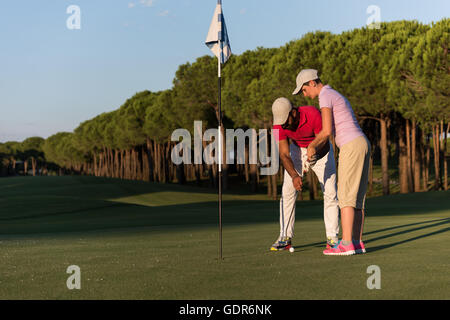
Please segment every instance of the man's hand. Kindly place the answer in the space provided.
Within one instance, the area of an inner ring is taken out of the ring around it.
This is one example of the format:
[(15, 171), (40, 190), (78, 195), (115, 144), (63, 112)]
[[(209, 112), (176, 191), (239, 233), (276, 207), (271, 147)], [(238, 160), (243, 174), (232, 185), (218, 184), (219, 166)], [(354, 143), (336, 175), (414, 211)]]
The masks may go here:
[(297, 191), (301, 191), (302, 189), (302, 178), (299, 176), (297, 175), (292, 178), (292, 179), (294, 187)]

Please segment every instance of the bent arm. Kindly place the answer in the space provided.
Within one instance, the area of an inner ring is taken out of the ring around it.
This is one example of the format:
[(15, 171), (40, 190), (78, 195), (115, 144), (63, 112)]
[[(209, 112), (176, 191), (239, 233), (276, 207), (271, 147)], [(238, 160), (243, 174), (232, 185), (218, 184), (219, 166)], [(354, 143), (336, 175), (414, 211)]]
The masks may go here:
[[(332, 110), (329, 108), (325, 107), (321, 109), (322, 121), (322, 130), (317, 134), (315, 138), (310, 144), (308, 147), (308, 149), (316, 150), (320, 150), (324, 147), (326, 143), (328, 143), (329, 138), (332, 134), (332, 120), (333, 122)], [(308, 152), (308, 159), (310, 155)]]
[(290, 151), (288, 141), (286, 140), (283, 140), (279, 141), (279, 148), (280, 158), (284, 167), (291, 177), (292, 178), (298, 177), (299, 176), (296, 170), (295, 169), (294, 164), (290, 155)]

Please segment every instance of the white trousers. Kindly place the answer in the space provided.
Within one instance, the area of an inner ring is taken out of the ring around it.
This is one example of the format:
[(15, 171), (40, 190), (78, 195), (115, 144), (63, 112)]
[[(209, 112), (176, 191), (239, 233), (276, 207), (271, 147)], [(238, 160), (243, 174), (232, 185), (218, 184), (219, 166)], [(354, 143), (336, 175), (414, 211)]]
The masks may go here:
[[(333, 149), (330, 144), (330, 150), (327, 155), (318, 160), (314, 166), (310, 168), (317, 176), (323, 193), (324, 201), (324, 218), (326, 237), (337, 237), (339, 233), (339, 211), (337, 195), (336, 178), (336, 170)], [(282, 196), (280, 202), (280, 238), (293, 237), (294, 231), (296, 201), (298, 193), (293, 186), (292, 178), (285, 169), (284, 176), (284, 180), (282, 188)], [(296, 170), (302, 178), (302, 162), (307, 160), (307, 149), (299, 147), (292, 143), (290, 145), (290, 154)]]

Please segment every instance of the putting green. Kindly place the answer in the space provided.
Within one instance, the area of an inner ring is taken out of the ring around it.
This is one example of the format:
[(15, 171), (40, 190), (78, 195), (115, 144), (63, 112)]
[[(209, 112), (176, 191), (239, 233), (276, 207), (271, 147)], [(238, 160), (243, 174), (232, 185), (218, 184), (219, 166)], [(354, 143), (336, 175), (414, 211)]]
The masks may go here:
[[(18, 177), (0, 179), (0, 299), (446, 299), (450, 299), (448, 270), (450, 251), (448, 244), (450, 213), (450, 192), (430, 192), (368, 199), (365, 232), (367, 254), (348, 257), (327, 257), (322, 255), (324, 244), (324, 230), (321, 201), (298, 201), (294, 243), (295, 253), (268, 251), (278, 232), (278, 202), (267, 200), (264, 195), (224, 195), (223, 212), (223, 261), (218, 261), (217, 194), (200, 188), (86, 177)], [(81, 290), (69, 290), (65, 284), (70, 275), (66, 271), (70, 265), (79, 265), (81, 272)], [(372, 265), (380, 266), (381, 289), (368, 290), (367, 281), (370, 276), (366, 269)]]

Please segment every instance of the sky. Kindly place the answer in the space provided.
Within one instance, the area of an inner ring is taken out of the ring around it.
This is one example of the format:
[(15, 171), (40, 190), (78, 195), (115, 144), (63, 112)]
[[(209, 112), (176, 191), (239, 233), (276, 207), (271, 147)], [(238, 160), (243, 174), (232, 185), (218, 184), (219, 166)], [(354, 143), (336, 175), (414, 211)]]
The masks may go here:
[[(102, 113), (118, 109), (125, 101), (136, 93), (145, 90), (156, 91), (170, 89), (177, 68), (182, 64), (195, 61), (199, 57), (212, 54), (204, 44), (217, 0), (30, 0), (10, 1), (1, 0), (0, 8), (0, 142), (21, 141), (29, 137), (38, 136), (45, 138), (62, 131), (72, 132), (80, 123)], [(450, 17), (450, 0), (323, 0), (319, 1), (303, 0), (222, 0), (223, 10), (233, 54), (239, 54), (259, 47), (279, 47), (292, 40), (301, 38), (305, 33), (318, 30), (336, 33), (365, 26), (376, 13), (368, 10), (370, 5), (378, 6), (380, 21), (410, 20), (414, 19), (426, 24)], [(79, 29), (73, 15), (75, 11), (68, 10), (73, 4), (79, 8)]]

